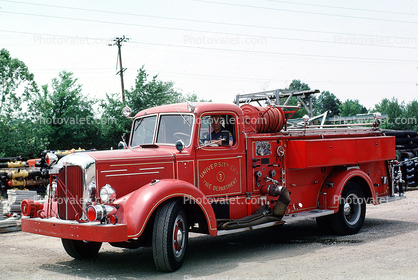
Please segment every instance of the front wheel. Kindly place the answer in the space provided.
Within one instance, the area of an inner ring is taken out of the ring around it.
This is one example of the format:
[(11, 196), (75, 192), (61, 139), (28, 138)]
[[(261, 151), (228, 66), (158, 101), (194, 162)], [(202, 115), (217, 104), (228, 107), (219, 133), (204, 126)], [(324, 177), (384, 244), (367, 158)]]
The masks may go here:
[(79, 240), (63, 239), (62, 238), (62, 243), (64, 248), (67, 253), (67, 254), (76, 259), (90, 259), (96, 256), (100, 249), (102, 244), (101, 242), (88, 242)]
[(358, 184), (353, 182), (348, 182), (345, 186), (342, 193), (339, 207), (339, 211), (330, 217), (331, 226), (334, 232), (340, 235), (348, 235), (358, 233), (362, 226), (365, 218), (366, 210), (366, 205), (364, 195), (362, 190)]
[(157, 270), (168, 272), (175, 271), (180, 268), (184, 261), (188, 242), (188, 228), (187, 221), (183, 206), (179, 201), (168, 201), (158, 208), (156, 213), (153, 230), (152, 242), (154, 263), (155, 263)]

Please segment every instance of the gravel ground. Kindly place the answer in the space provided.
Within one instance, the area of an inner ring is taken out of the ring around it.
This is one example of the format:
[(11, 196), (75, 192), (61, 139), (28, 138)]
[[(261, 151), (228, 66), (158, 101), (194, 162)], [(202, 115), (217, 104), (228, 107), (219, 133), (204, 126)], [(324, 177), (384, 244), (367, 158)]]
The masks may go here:
[(189, 250), (184, 266), (174, 273), (164, 273), (156, 272), (153, 262), (151, 248), (143, 248), (132, 250), (114, 248), (107, 244), (103, 245), (97, 258), (87, 261), (74, 260), (66, 254), (59, 239), (20, 232), (0, 234), (0, 279), (82, 280), (87, 279), (171, 279), (234, 280), (252, 279), (256, 280), (267, 279), (313, 279), (358, 280), (380, 279), (418, 279), (418, 221), (417, 217), (418, 207), (418, 191), (407, 191), (407, 199), (377, 206), (368, 205), (365, 224), (359, 234), (348, 236), (334, 236), (321, 232), (314, 220), (310, 220), (289, 224), (283, 226), (225, 236), (213, 237), (202, 235), (192, 235), (189, 242)]

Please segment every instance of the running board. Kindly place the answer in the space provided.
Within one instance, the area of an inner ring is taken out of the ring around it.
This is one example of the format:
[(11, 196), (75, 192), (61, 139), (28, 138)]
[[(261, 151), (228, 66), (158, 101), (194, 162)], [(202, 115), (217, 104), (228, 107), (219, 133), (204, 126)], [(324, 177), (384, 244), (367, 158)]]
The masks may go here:
[(270, 222), (257, 225), (248, 227), (235, 229), (227, 230), (218, 230), (217, 232), (217, 236), (232, 234), (242, 232), (253, 230), (270, 227), (273, 226), (282, 225), (286, 222), (284, 221), (273, 221), (275, 222)]
[(285, 223), (291, 223), (296, 221), (309, 219), (334, 214), (334, 210), (328, 210), (314, 209), (316, 210), (305, 211), (293, 214), (286, 214), (281, 221), (275, 221), (248, 227), (236, 229), (228, 230), (217, 230), (217, 236), (219, 236), (237, 233), (264, 228), (281, 225)]
[(300, 212), (293, 214), (288, 214), (284, 216), (282, 220), (283, 220), (287, 223), (290, 223), (298, 221), (303, 220), (320, 217), (334, 214), (334, 210), (330, 210), (314, 209), (316, 210), (312, 210)]

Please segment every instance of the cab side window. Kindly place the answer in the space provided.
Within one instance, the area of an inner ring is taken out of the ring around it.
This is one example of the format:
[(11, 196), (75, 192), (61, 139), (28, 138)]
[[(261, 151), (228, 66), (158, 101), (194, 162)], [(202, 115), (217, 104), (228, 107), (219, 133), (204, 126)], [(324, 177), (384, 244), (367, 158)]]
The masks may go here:
[[(220, 146), (233, 146), (236, 140), (235, 137), (236, 133), (235, 124), (235, 119), (232, 115), (222, 114), (214, 114), (202, 117), (201, 122), (199, 141), (201, 145), (209, 146), (213, 147)], [(224, 142), (221, 141), (224, 140)]]

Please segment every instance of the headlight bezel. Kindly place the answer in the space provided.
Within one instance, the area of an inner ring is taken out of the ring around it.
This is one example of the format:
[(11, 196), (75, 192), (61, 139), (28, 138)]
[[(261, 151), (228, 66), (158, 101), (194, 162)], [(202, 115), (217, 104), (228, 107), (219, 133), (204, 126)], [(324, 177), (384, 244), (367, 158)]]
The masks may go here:
[(116, 191), (108, 184), (107, 184), (101, 188), (100, 191), (100, 199), (102, 203), (106, 204), (113, 203), (116, 199)]

